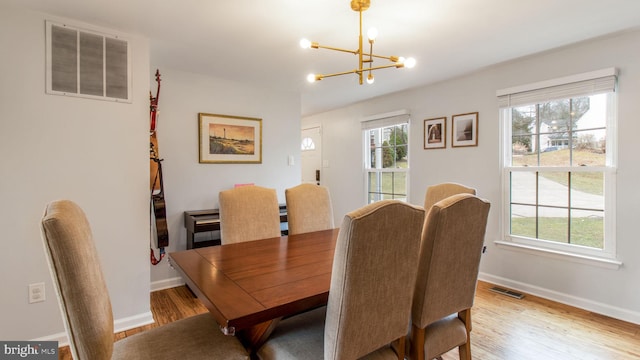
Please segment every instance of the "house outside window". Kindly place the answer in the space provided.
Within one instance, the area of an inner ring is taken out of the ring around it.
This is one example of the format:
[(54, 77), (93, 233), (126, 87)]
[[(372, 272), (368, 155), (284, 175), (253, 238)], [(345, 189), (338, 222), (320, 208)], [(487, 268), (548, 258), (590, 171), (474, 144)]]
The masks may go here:
[(366, 199), (369, 204), (380, 200), (393, 199), (407, 201), (408, 195), (409, 160), (409, 115), (402, 114), (362, 122)]
[(615, 93), (616, 69), (605, 70), (499, 91), (502, 144), (503, 224), (504, 239), (500, 244), (564, 255), (576, 258), (598, 260), (616, 265), (615, 234), (616, 108)]

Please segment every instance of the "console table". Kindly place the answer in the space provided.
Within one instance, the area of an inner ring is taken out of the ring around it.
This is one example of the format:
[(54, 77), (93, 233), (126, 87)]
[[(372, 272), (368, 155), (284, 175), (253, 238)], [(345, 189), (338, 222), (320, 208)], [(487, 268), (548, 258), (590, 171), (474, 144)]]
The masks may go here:
[[(187, 233), (187, 249), (198, 248), (215, 245), (220, 245), (220, 236), (214, 236), (212, 239), (203, 241), (195, 241), (195, 234), (205, 232), (216, 231), (220, 231), (220, 226), (219, 209), (209, 209), (205, 210), (184, 211), (184, 223)], [(288, 230), (286, 204), (279, 204), (282, 235), (288, 235)]]

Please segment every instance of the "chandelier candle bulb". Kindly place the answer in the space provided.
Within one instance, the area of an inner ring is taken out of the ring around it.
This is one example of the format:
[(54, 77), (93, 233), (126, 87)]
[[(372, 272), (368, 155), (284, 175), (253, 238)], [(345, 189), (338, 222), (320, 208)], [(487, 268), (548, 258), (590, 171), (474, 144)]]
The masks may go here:
[(368, 37), (370, 43), (373, 43), (377, 37), (378, 35), (378, 30), (375, 28), (370, 28), (367, 33), (367, 37)]

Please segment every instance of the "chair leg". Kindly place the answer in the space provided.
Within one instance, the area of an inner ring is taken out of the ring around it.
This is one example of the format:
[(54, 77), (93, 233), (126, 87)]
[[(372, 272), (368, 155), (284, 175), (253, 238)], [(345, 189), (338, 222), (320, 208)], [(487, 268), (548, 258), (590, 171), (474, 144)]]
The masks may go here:
[(471, 353), (471, 349), (470, 334), (472, 326), (471, 317), (471, 309), (466, 309), (459, 312), (457, 317), (465, 324), (467, 339), (464, 345), (459, 346), (459, 360), (472, 360)]
[(397, 343), (397, 348), (395, 349), (398, 356), (398, 360), (404, 360), (405, 358), (405, 348), (406, 336), (402, 336), (398, 340), (394, 341)]
[(425, 360), (424, 345), (425, 347), (425, 329), (417, 327), (416, 325), (412, 324), (411, 338), (410, 351), (410, 360)]

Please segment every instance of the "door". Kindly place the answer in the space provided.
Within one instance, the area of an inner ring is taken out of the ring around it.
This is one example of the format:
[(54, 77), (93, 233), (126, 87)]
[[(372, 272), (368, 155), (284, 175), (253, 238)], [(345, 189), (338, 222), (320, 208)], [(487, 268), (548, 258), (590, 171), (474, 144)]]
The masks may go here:
[(321, 157), (321, 127), (312, 127), (314, 128), (303, 129), (301, 133), (301, 157), (302, 179), (302, 183), (309, 183), (320, 184), (321, 180), (320, 173), (322, 160)]

